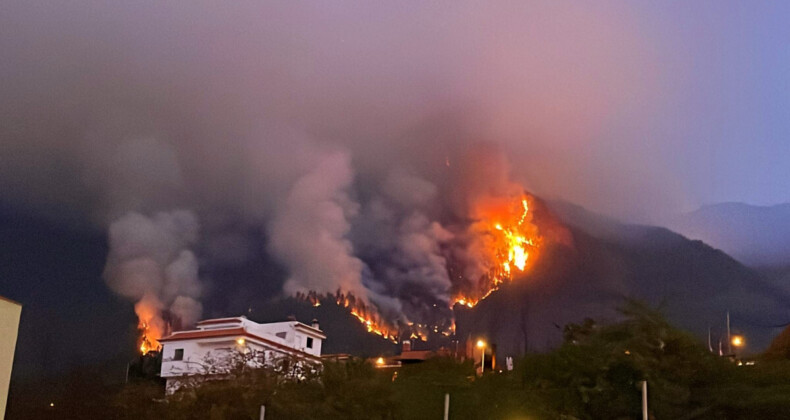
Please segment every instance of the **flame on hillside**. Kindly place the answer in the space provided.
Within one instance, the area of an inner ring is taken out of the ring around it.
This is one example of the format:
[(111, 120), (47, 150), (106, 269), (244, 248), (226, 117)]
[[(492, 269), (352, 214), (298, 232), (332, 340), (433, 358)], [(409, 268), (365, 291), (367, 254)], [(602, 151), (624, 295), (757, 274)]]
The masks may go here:
[(348, 309), (350, 314), (362, 324), (368, 332), (377, 335), (394, 343), (397, 343), (399, 339), (399, 332), (398, 328), (387, 323), (372, 306), (357, 298), (352, 294), (339, 291), (333, 295), (329, 294), (323, 296), (313, 291), (306, 293), (297, 293), (296, 298), (302, 300), (309, 302), (313, 307), (320, 307), (322, 300), (335, 302), (338, 306)]
[(529, 198), (523, 193), (515, 197), (495, 198), (490, 197), (477, 203), (473, 211), (478, 220), (470, 226), (470, 231), (477, 239), (477, 250), (484, 260), (485, 273), (477, 284), (469, 290), (457, 292), (451, 303), (451, 306), (460, 305), (472, 308), (496, 290), (503, 284), (512, 280), (514, 275), (525, 271), (532, 260), (541, 241), (537, 228), (533, 223), (529, 205)]
[(157, 351), (162, 347), (156, 338), (155, 338), (150, 329), (146, 324), (142, 324), (138, 327), (141, 331), (140, 344), (139, 349), (142, 355), (146, 355), (151, 351)]
[(142, 300), (135, 305), (135, 311), (138, 316), (138, 329), (140, 333), (140, 338), (138, 339), (139, 349), (142, 355), (146, 355), (151, 351), (158, 351), (162, 348), (158, 340), (167, 332), (163, 321), (158, 316), (158, 311), (154, 308), (146, 304), (146, 300)]
[[(528, 270), (542, 241), (537, 228), (532, 222), (532, 213), (530, 209), (530, 197), (522, 192), (504, 197), (488, 197), (474, 204), (472, 211), (475, 221), (468, 228), (473, 258), (481, 275), (475, 277), (471, 283), (455, 285), (449, 304), (451, 309), (457, 305), (472, 308), (519, 274)], [(433, 333), (448, 337), (455, 335), (455, 318), (435, 325), (408, 322), (396, 327), (382, 318), (375, 307), (349, 293), (338, 292), (324, 295), (312, 291), (307, 293), (297, 293), (296, 297), (309, 303), (315, 307), (331, 302), (348, 309), (350, 314), (366, 327), (367, 331), (395, 343), (402, 339), (421, 340), (426, 341)]]

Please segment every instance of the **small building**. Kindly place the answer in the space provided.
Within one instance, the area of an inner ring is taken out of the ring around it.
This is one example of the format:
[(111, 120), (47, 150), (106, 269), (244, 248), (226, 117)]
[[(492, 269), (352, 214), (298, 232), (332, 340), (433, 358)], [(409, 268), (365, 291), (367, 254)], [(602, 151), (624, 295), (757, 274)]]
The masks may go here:
[(439, 355), (438, 351), (428, 350), (413, 350), (410, 340), (403, 340), (402, 345), (401, 354), (394, 359), (398, 361), (402, 364), (407, 364), (420, 363)]
[(306, 365), (320, 365), (322, 341), (327, 338), (315, 320), (309, 325), (296, 321), (291, 321), (260, 324), (241, 316), (239, 317), (211, 319), (198, 322), (195, 330), (179, 331), (159, 340), (162, 345), (161, 377), (166, 379), (166, 389), (168, 394), (175, 392), (188, 380), (195, 377), (221, 379), (228, 371), (229, 367), (221, 365), (235, 356), (252, 354), (257, 357), (245, 361), (246, 365), (252, 367), (274, 366), (277, 361), (287, 359)]

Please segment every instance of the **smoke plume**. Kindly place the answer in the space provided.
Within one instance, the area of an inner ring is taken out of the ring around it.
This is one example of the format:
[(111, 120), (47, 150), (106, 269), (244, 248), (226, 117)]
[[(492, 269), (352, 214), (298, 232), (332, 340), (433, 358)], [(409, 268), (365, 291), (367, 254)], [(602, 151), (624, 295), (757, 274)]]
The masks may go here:
[(339, 290), (353, 293), (361, 297), (366, 296), (362, 281), (363, 262), (353, 255), (353, 247), (347, 236), (351, 227), (349, 219), (357, 214), (359, 205), (349, 197), (348, 190), (353, 179), (349, 155), (338, 152), (322, 157), (315, 168), (297, 180), (286, 197), (278, 206), (270, 223), (271, 229), (270, 247), (273, 253), (285, 263), (290, 273), (284, 287), (286, 294), (312, 291), (329, 294)]
[(141, 329), (148, 329), (149, 338), (157, 339), (173, 327), (185, 327), (194, 324), (202, 314), (202, 306), (199, 300), (203, 287), (199, 279), (197, 258), (190, 248), (197, 244), (199, 232), (198, 220), (195, 215), (188, 211), (177, 210), (157, 213), (150, 217), (137, 213), (129, 213), (111, 224), (108, 237), (110, 249), (104, 274), (108, 286), (115, 292), (136, 302), (135, 311), (138, 316)]
[[(605, 209), (659, 208), (651, 204), (664, 195), (629, 180), (646, 177), (605, 177), (613, 167), (653, 171), (654, 148), (643, 149), (623, 139), (643, 138), (613, 122), (615, 115), (635, 124), (654, 114), (656, 92), (664, 92), (657, 50), (631, 13), (601, 5), (570, 7), (550, 0), (491, 7), (479, 2), (297, 4), (290, 2), (227, 3), (105, 3), (57, 2), (47, 5), (11, 0), (0, 15), (0, 79), (14, 83), (0, 83), (0, 199), (54, 218), (67, 217), (109, 233), (110, 250), (104, 277), (112, 290), (136, 302), (142, 323), (164, 330), (169, 322), (192, 323), (212, 301), (197, 273), (220, 260), (240, 266), (258, 257), (284, 266), (260, 268), (275, 273), (262, 279), (250, 275), (244, 282), (268, 282), (266, 291), (282, 287), (282, 292), (351, 293), (390, 318), (421, 322), (448, 308), (457, 290), (473, 289), (487, 270), (484, 230), (473, 228), (487, 212), (479, 203), (497, 203), (523, 193), (522, 187)], [(249, 302), (231, 302), (210, 312), (225, 313), (247, 310)], [(473, 146), (481, 141), (497, 143), (495, 155)], [(594, 190), (579, 179), (605, 179)], [(632, 156), (647, 156), (645, 165), (633, 164)], [(238, 291), (214, 289), (212, 293), (229, 295)], [(253, 231), (265, 245), (247, 239)]]

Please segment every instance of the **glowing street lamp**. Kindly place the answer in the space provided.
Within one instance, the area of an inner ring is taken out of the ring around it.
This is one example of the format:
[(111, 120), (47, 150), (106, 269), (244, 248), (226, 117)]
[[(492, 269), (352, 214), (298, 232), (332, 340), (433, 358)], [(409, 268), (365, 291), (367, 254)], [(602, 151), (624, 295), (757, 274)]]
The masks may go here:
[(743, 336), (738, 335), (734, 335), (731, 339), (731, 344), (736, 347), (742, 347), (745, 345), (745, 341), (743, 337)]
[(385, 361), (383, 358), (384, 357), (380, 357), (376, 360), (376, 364), (380, 366), (384, 365)]
[(485, 361), (485, 352), (486, 342), (481, 339), (477, 341), (476, 345), (480, 350), (481, 348), (481, 375), (484, 371)]
[(242, 337), (241, 337), (237, 339), (236, 342), (239, 346), (244, 346), (246, 342), (246, 340)]

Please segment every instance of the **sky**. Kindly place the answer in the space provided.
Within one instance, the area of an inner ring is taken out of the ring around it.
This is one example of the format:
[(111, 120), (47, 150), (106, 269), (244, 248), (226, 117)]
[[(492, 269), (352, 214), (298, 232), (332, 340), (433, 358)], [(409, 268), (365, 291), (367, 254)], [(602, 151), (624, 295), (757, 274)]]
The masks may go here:
[[(273, 273), (260, 288), (287, 294), (310, 288), (352, 290), (390, 312), (420, 316), (422, 307), (447, 299), (446, 247), (453, 247), (453, 259), (472, 258), (473, 239), (462, 223), (472, 215), (469, 203), (492, 191), (504, 194), (517, 184), (542, 198), (566, 200), (627, 221), (652, 222), (711, 203), (736, 201), (762, 205), (790, 202), (790, 48), (790, 4), (782, 2), (594, 2), (521, 1), (349, 2), (35, 2), (10, 0), (0, 6), (0, 196), (7, 232), (23, 238), (25, 225), (37, 232), (62, 229), (91, 239), (83, 248), (94, 252), (89, 279), (112, 293), (101, 297), (103, 305), (115, 298), (135, 305), (138, 316), (162, 323), (166, 312), (191, 321), (205, 313), (205, 297), (222, 295), (230, 301), (245, 301), (220, 287), (229, 267), (261, 268)], [(405, 284), (432, 291), (430, 296), (416, 296)], [(25, 277), (10, 263), (6, 280)], [(22, 290), (25, 285), (6, 285), (5, 290)], [(52, 262), (51, 273), (61, 272), (59, 262)], [(30, 248), (33, 254), (58, 248)]]
[[(242, 166), (270, 164), (266, 161), (239, 162), (243, 154), (264, 154), (263, 148), (289, 154), (287, 135), (351, 150), (357, 171), (374, 170), (396, 152), (414, 166), (442, 162), (447, 152), (473, 140), (501, 143), (511, 156), (514, 173), (527, 187), (543, 195), (566, 199), (604, 213), (642, 221), (709, 203), (732, 201), (771, 205), (790, 200), (787, 181), (789, 88), (786, 78), (790, 53), (784, 46), (790, 35), (785, 23), (790, 7), (779, 2), (664, 2), (607, 2), (584, 6), (558, 2), (503, 2), (495, 6), (472, 2), (441, 2), (382, 5), (341, 2), (330, 5), (254, 4), (217, 5), (210, 2), (160, 4), (149, 2), (121, 5), (98, 2), (8, 2), (2, 16), (3, 178), (0, 191), (4, 199), (49, 210), (53, 202), (107, 224), (107, 212), (122, 212), (145, 201), (162, 201), (162, 193), (150, 191), (148, 197), (131, 199), (113, 183), (118, 178), (139, 178), (128, 162), (108, 162), (126, 138), (148, 137), (150, 145), (137, 147), (132, 153), (159, 155), (148, 169), (170, 171), (149, 181), (186, 188), (185, 199), (214, 203), (225, 198), (215, 190), (237, 189), (272, 174)], [(175, 179), (210, 174), (214, 182)], [(178, 160), (177, 172), (167, 159)]]

